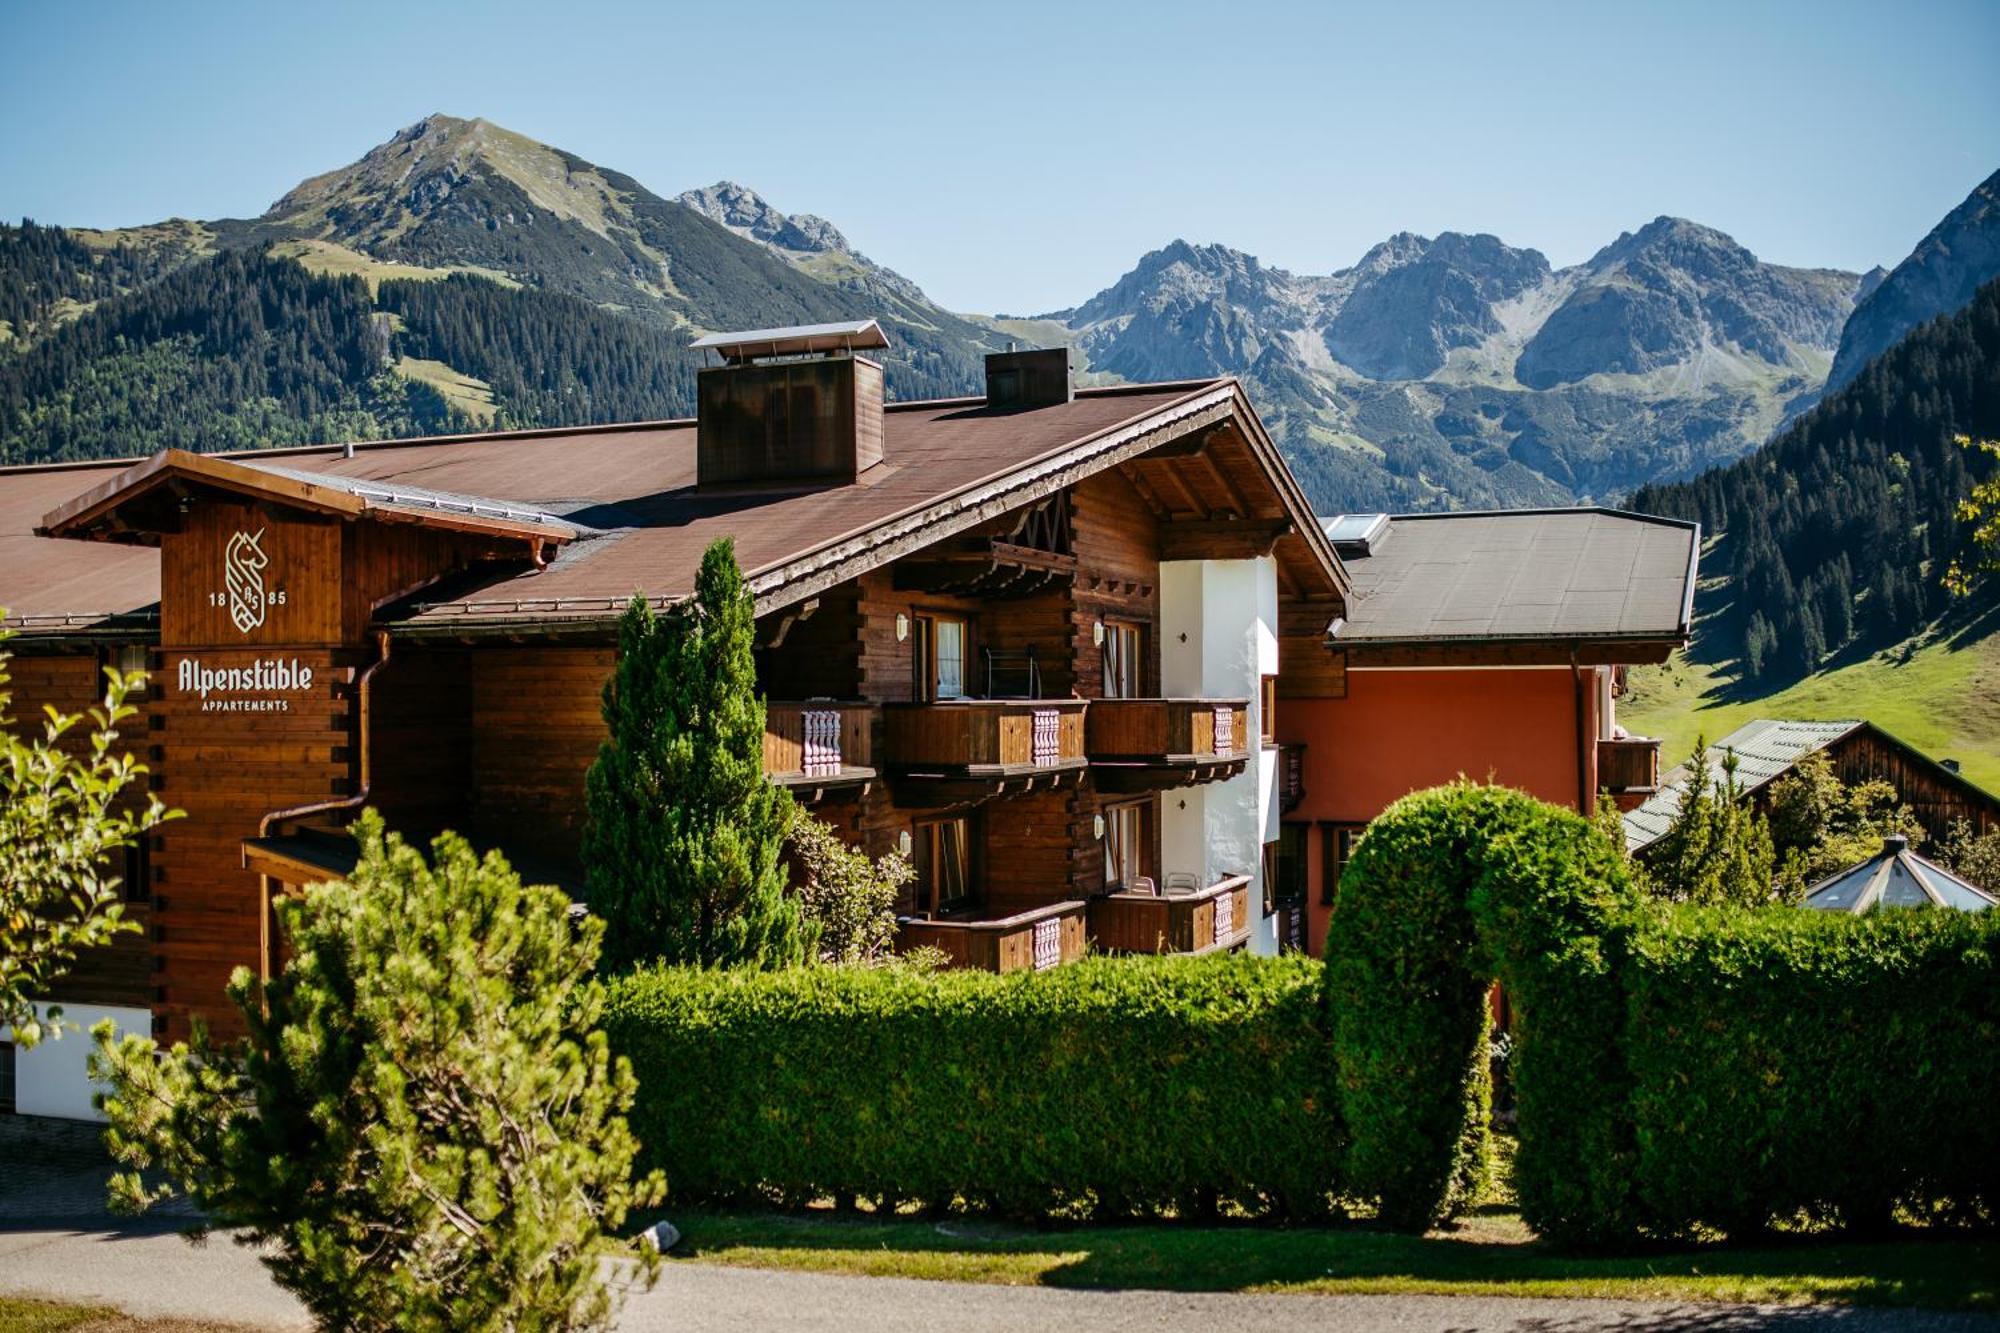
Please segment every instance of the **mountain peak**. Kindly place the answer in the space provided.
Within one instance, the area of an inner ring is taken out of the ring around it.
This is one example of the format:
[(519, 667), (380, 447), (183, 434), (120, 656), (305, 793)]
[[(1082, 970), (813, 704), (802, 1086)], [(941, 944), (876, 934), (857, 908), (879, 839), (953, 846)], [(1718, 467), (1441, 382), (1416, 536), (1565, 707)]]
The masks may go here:
[(448, 206), (455, 193), (476, 175), (511, 183), (523, 197), (523, 210), (572, 221), (605, 235), (605, 214), (614, 194), (628, 193), (632, 183), (621, 177), (614, 182), (587, 162), (481, 118), (463, 118), (437, 113), (405, 127), (349, 165), (306, 180), (282, 197), (264, 214), (264, 221), (365, 246), (394, 239), (419, 219)]
[(2000, 274), (2000, 170), (1979, 185), (1920, 241), (1909, 256), (1884, 276), (1865, 275), (1859, 289), (1859, 303), (1843, 332), (1827, 383), (1828, 393), (1851, 381), (1864, 366), (1926, 320), (1963, 308), (1982, 284)]
[(677, 197), (677, 201), (744, 237), (788, 251), (854, 253), (846, 238), (831, 222), (812, 214), (785, 215), (750, 187), (726, 179), (703, 189), (686, 191)]

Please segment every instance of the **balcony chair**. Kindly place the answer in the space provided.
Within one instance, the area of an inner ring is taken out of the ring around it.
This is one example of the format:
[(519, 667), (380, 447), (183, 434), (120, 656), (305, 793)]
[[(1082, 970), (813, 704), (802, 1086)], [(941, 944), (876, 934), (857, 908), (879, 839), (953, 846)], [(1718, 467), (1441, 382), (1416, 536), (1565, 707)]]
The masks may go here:
[(1186, 872), (1172, 872), (1167, 875), (1165, 892), (1167, 896), (1180, 896), (1193, 894), (1199, 891), (1200, 885), (1196, 875)]
[[(1034, 648), (999, 650), (988, 647), (982, 650), (986, 669), (986, 699), (1037, 699), (1042, 697), (1039, 670)], [(1020, 686), (1016, 690), (1003, 689), (1008, 684)]]

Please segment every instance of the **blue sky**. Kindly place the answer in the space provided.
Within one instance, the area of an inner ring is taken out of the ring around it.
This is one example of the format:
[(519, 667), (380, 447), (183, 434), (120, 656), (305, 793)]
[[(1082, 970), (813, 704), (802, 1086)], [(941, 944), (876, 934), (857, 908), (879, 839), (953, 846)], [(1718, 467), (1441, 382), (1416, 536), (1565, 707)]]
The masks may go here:
[(2000, 3), (1310, 4), (859, 3), (536, 4), (52, 3), (0, 0), (0, 217), (97, 226), (259, 213), (300, 178), (343, 164), (430, 111), (483, 117), (632, 175), (662, 195), (727, 177), (752, 185), (783, 209), (827, 215), (861, 248), (958, 309), (1030, 313), (1080, 302), (1174, 237), (1225, 242), (1295, 271), (1331, 272), (1394, 231), (1484, 230), (1568, 264), (1663, 212), (1715, 225), (1775, 262), (1855, 268), (1894, 263), (2000, 161)]

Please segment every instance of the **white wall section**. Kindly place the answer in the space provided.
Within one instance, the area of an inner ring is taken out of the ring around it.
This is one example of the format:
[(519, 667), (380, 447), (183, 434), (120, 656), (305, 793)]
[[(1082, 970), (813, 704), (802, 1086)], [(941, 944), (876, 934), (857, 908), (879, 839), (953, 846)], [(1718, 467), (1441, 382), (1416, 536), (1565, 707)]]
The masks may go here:
[(1250, 701), (1249, 733), (1254, 759), (1244, 772), (1226, 781), (1173, 790), (1163, 794), (1161, 814), (1163, 872), (1190, 871), (1207, 884), (1227, 874), (1251, 874), (1251, 949), (1262, 954), (1277, 951), (1275, 923), (1263, 913), (1262, 847), (1277, 834), (1276, 755), (1257, 743), (1262, 730), (1260, 677), (1278, 672), (1276, 563), (1267, 557), (1241, 560), (1173, 561), (1161, 564), (1161, 642), (1162, 688), (1165, 695), (1243, 698)]
[[(103, 1019), (111, 1019), (119, 1031), (151, 1035), (153, 1018), (147, 1009), (68, 1003), (61, 1005), (64, 1032), (59, 1039), (44, 1038), (31, 1050), (14, 1050), (16, 1074), (16, 1113), (82, 1120), (103, 1120), (102, 1116), (91, 1104), (96, 1089), (88, 1076), (87, 1058), (95, 1046), (89, 1030)], [(4, 1031), (11, 1040), (11, 1030)]]

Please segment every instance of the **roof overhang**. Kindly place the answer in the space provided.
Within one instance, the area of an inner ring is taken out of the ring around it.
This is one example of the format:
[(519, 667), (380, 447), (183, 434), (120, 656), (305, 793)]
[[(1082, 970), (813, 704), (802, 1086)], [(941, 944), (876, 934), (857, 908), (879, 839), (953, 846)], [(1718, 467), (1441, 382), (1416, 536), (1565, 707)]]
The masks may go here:
[(1328, 638), (1329, 646), (1346, 652), (1350, 669), (1422, 667), (1637, 665), (1662, 663), (1687, 643), (1687, 636), (1588, 636), (1557, 638), (1442, 636), (1406, 638), (1351, 637), (1339, 626)]
[[(1235, 379), (1190, 384), (1190, 392), (1173, 402), (1084, 437), (1063, 448), (955, 490), (863, 528), (836, 535), (785, 560), (745, 572), (758, 616), (793, 606), (868, 571), (970, 529), (1086, 477), (1234, 421), (1283, 504), (1290, 523), (1283, 537), (1324, 580), (1328, 596), (1346, 597), (1352, 584), (1304, 495)], [(591, 632), (614, 623), (628, 599), (600, 605), (563, 605), (549, 598), (431, 603), (390, 626), (396, 635), (450, 637)]]
[(40, 536), (157, 546), (162, 528), (155, 513), (158, 501), (206, 489), (336, 519), (407, 523), (430, 528), (506, 540), (563, 544), (579, 535), (575, 527), (549, 516), (471, 497), (398, 493), (393, 487), (329, 476), (325, 481), (223, 457), (170, 448), (128, 468), (46, 514), (35, 531)]

